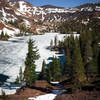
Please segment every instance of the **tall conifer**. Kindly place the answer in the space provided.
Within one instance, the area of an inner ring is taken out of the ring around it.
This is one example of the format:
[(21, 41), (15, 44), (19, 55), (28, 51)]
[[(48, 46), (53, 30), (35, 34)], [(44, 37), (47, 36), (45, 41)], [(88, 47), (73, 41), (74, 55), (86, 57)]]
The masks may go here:
[(36, 79), (37, 79), (37, 75), (35, 71), (36, 66), (35, 63), (35, 59), (36, 61), (39, 57), (38, 50), (36, 46), (35, 45), (35, 41), (34, 41), (31, 39), (29, 39), (28, 46), (28, 51), (25, 63), (25, 66), (24, 77), (26, 84), (30, 86), (34, 83), (35, 83)]
[(47, 69), (46, 65), (45, 60), (43, 60), (42, 67), (42, 69), (40, 73), (39, 78), (41, 80), (47, 80), (47, 76), (48, 78), (47, 73)]

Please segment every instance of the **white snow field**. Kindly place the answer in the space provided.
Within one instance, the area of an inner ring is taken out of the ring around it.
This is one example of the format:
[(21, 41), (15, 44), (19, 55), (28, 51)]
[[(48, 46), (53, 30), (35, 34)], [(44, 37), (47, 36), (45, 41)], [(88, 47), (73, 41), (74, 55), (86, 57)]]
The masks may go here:
[(54, 100), (54, 99), (56, 96), (56, 94), (48, 94), (44, 95), (41, 95), (33, 98), (33, 97), (28, 98), (28, 100)]
[[(7, 79), (7, 82), (14, 82), (16, 78), (19, 73), (20, 66), (22, 66), (22, 67), (24, 71), (24, 63), (28, 47), (27, 48), (28, 44), (27, 43), (30, 37), (29, 36), (25, 37), (15, 37), (8, 40), (10, 41), (0, 41), (0, 74), (1, 74), (5, 75), (9, 77), (9, 79)], [(48, 63), (51, 61), (47, 59), (50, 57), (57, 56), (59, 55), (55, 54), (57, 52), (51, 51), (48, 49), (47, 48), (49, 47), (51, 39), (54, 39), (55, 35), (56, 37), (56, 34), (59, 40), (63, 39), (64, 35), (65, 36), (64, 34), (54, 33), (47, 33), (43, 35), (37, 35), (31, 36), (32, 39), (35, 40), (35, 44), (39, 50), (40, 57), (39, 60), (36, 61), (36, 71), (39, 72), (41, 71), (42, 63), (43, 60), (45, 60), (47, 64)]]

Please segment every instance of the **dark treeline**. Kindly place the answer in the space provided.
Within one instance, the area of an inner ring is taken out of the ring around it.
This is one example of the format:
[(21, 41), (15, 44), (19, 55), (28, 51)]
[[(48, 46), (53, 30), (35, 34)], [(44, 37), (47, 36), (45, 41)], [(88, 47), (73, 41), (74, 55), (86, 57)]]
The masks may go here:
[[(70, 24), (66, 23), (62, 25), (63, 28), (61, 30), (62, 33), (66, 33), (66, 34), (74, 31), (79, 32), (80, 32), (80, 37), (76, 37), (76, 39), (73, 35), (69, 37), (66, 37), (64, 41), (65, 42), (59, 42), (59, 48), (62, 49), (62, 47), (65, 51), (66, 55), (66, 63), (64, 67), (64, 72), (65, 76), (70, 78), (71, 79), (71, 83), (73, 84), (72, 88), (75, 89), (80, 89), (88, 83), (89, 83), (94, 80), (98, 77), (99, 79), (100, 75), (100, 44), (99, 46), (100, 40), (100, 28), (99, 19), (93, 19), (86, 25), (80, 24), (75, 25), (77, 26), (72, 26), (76, 24), (76, 22), (71, 22)], [(75, 27), (79, 27), (79, 29), (75, 29)], [(62, 32), (62, 31), (64, 28), (67, 29)], [(69, 26), (72, 25), (71, 27)]]
[(2, 31), (0, 36), (0, 40), (8, 40), (10, 36), (6, 33), (6, 34)]

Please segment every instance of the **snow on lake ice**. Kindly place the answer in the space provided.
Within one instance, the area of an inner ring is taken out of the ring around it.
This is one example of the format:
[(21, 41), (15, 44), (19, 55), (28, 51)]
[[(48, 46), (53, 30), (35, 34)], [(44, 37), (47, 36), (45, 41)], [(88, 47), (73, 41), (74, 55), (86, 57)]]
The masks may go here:
[[(27, 43), (30, 37), (30, 36), (26, 36), (28, 37), (15, 37), (11, 38), (7, 41), (0, 41), (0, 74), (5, 75), (9, 77), (9, 79), (7, 79), (7, 82), (14, 82), (16, 78), (19, 73), (20, 66), (22, 66), (22, 67), (24, 71), (24, 63), (28, 47)], [(39, 60), (36, 61), (36, 66), (37, 64), (36, 71), (39, 72), (41, 71), (42, 63), (42, 61), (45, 60), (47, 64), (51, 61), (47, 59), (50, 57), (55, 56), (60, 56), (54, 53), (56, 52), (48, 50), (47, 48), (50, 44), (51, 39), (55, 40), (54, 39), (54, 38), (57, 34), (57, 36), (59, 40), (63, 39), (64, 35), (65, 36), (64, 34), (54, 33), (47, 33), (43, 35), (37, 35), (31, 36), (32, 39), (35, 40), (36, 46), (38, 47), (40, 56)]]

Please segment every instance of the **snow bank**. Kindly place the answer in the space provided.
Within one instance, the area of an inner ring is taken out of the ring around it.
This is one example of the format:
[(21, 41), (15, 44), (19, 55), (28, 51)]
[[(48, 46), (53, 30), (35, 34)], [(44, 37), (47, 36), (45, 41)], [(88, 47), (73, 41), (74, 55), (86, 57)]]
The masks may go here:
[(21, 88), (21, 87), (25, 85), (23, 84), (12, 84), (10, 85), (5, 85), (0, 87), (0, 95), (2, 95), (2, 91), (3, 91), (7, 94), (5, 95), (15, 94), (17, 89)]
[(54, 82), (52, 81), (49, 83), (54, 84), (59, 84), (59, 82), (58, 81)]
[(16, 89), (11, 89), (7, 87), (3, 88), (4, 87), (0, 87), (0, 95), (2, 95), (2, 91), (4, 91), (6, 95), (15, 94), (16, 93)]
[(66, 92), (66, 90), (53, 90), (51, 94), (41, 95), (33, 98), (33, 97), (28, 98), (28, 100), (54, 100), (57, 95), (61, 94)]
[(29, 100), (55, 100), (53, 99), (57, 96), (54, 94), (47, 94), (45, 95), (38, 96), (34, 98), (31, 97), (27, 99)]
[(5, 27), (4, 29), (3, 27), (3, 30), (0, 30), (0, 34), (2, 31), (5, 33), (3, 34), (9, 34), (7, 35), (12, 36), (16, 33), (17, 29), (16, 31), (14, 30), (9, 30), (9, 29)]

